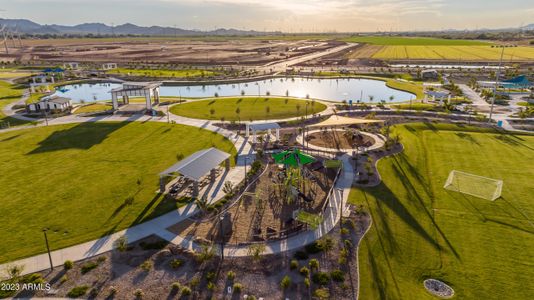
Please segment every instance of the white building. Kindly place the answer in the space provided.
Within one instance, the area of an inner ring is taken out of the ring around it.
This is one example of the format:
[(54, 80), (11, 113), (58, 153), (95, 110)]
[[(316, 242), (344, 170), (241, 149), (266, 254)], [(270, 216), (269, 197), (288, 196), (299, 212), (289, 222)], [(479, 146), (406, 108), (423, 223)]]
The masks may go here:
[(61, 112), (70, 111), (72, 108), (72, 102), (70, 98), (67, 98), (55, 96), (50, 96), (52, 97), (47, 97), (43, 98), (38, 102), (27, 105), (27, 109), (29, 113), (50, 112)]
[(102, 65), (102, 70), (109, 70), (116, 69), (117, 67), (117, 63), (105, 63), (103, 64)]

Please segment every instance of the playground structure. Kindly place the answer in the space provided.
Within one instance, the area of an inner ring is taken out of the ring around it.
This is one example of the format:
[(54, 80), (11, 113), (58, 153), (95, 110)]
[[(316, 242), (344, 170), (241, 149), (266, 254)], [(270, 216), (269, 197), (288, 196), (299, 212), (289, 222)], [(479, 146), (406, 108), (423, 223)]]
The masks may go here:
[(226, 207), (223, 207), (201, 220), (188, 220), (169, 228), (172, 232), (195, 239), (204, 239), (214, 241), (218, 238), (220, 227), (224, 227), (223, 231), (227, 244), (243, 244), (273, 240), (282, 239), (302, 231), (316, 228), (322, 221), (322, 215), (340, 170), (340, 164), (330, 164), (328, 159), (312, 156), (295, 149), (284, 151), (260, 158), (264, 167), (258, 174), (256, 178), (252, 179), (248, 188)]

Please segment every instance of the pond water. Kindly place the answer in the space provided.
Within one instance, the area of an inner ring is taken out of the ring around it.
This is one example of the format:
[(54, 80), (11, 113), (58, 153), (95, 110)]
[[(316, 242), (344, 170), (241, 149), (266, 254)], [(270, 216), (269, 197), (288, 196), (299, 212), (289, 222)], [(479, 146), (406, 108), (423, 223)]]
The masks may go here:
[[(242, 83), (210, 85), (171, 86), (165, 85), (160, 87), (160, 96), (203, 97), (213, 97), (216, 93), (220, 96), (239, 96), (243, 91), (246, 96), (255, 96), (260, 95), (264, 96), (268, 93), (273, 96), (285, 96), (287, 92), (290, 96), (303, 98), (307, 96), (311, 98), (335, 101), (351, 100), (355, 103), (358, 101), (369, 102), (369, 96), (373, 96), (376, 104), (382, 99), (389, 102), (390, 95), (394, 97), (393, 102), (406, 101), (416, 97), (412, 94), (387, 87), (384, 81), (377, 80), (349, 78), (345, 79), (319, 79), (297, 78), (275, 78), (265, 80)], [(83, 83), (59, 87), (56, 91), (55, 95), (71, 98), (75, 103), (111, 100), (110, 90), (122, 86), (115, 83)]]

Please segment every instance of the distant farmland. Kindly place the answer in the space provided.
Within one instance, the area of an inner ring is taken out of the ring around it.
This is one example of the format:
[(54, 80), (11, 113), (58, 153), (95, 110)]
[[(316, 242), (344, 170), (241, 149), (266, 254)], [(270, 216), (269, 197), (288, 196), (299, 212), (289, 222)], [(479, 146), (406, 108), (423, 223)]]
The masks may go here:
[(346, 38), (342, 40), (346, 42), (361, 43), (376, 45), (391, 46), (400, 45), (404, 46), (413, 45), (413, 46), (420, 45), (426, 46), (435, 45), (445, 45), (450, 46), (457, 45), (455, 46), (462, 45), (470, 46), (479, 45), (492, 45), (486, 42), (473, 40), (465, 40), (443, 39), (430, 38), (410, 37), (390, 37), (372, 36), (367, 37), (356, 37)]
[[(445, 60), (468, 61), (477, 61), (500, 60), (501, 48), (493, 48), (491, 43), (472, 40), (459, 40), (424, 38), (398, 37), (351, 37), (343, 40), (349, 42), (355, 42), (365, 44), (349, 53), (348, 57), (353, 59), (360, 58), (371, 58), (387, 60)], [(520, 46), (522, 47), (510, 47), (505, 49), (504, 60), (509, 61), (524, 61), (534, 59), (534, 47)]]
[[(423, 60), (427, 59), (432, 60), (458, 60), (462, 61), (483, 60), (499, 60), (502, 48), (493, 48), (490, 46), (384, 46), (372, 55), (371, 58), (382, 59), (392, 59), (399, 60), (412, 59), (416, 60), (419, 59)], [(528, 47), (513, 47), (505, 49), (504, 56), (504, 60), (509, 61), (521, 61), (534, 59), (534, 48)]]

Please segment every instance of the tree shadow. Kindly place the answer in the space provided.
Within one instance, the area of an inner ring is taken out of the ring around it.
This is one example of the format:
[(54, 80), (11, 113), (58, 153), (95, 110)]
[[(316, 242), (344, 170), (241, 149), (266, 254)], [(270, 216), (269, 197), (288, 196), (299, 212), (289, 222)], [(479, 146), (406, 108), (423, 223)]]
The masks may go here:
[(467, 141), (471, 143), (473, 143), (479, 146), (480, 146), (480, 143), (470, 134), (463, 132), (456, 132), (455, 134), (462, 139)]
[[(421, 196), (417, 191), (415, 187), (410, 181), (407, 175), (400, 165), (393, 165), (394, 170), (397, 176), (400, 180), (406, 190), (411, 197), (410, 198), (418, 201), (420, 208), (424, 211), (436, 230), (440, 235), (443, 239), (455, 257), (458, 259), (460, 258), (458, 253), (447, 238), (441, 229), (437, 224), (433, 215), (427, 208)], [(436, 243), (438, 250), (442, 250), (440, 245), (436, 241), (432, 240)], [(429, 198), (433, 200), (433, 196)], [(397, 197), (394, 199), (398, 201)]]
[(40, 142), (38, 147), (27, 154), (36, 154), (69, 149), (77, 149), (86, 150), (101, 143), (112, 133), (130, 123), (131, 122), (125, 121), (124, 122), (110, 123), (85, 122), (70, 128), (53, 132), (46, 138)]
[[(413, 229), (416, 233), (430, 244), (437, 250), (441, 250), (440, 245), (434, 239), (424, 228), (410, 212), (402, 203), (392, 191), (382, 182), (378, 187), (367, 191), (374, 196), (379, 202), (384, 204), (399, 217), (402, 221)], [(395, 238), (393, 237), (387, 237), (390, 238)]]

